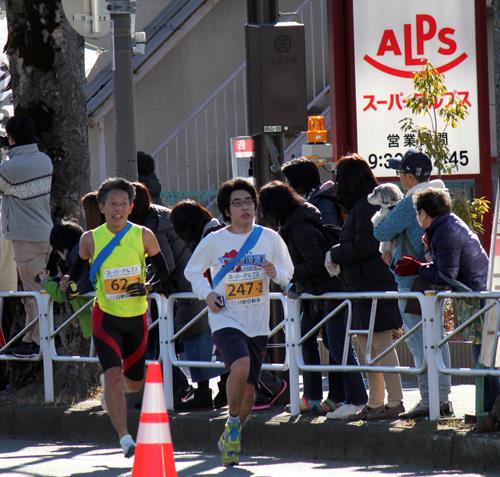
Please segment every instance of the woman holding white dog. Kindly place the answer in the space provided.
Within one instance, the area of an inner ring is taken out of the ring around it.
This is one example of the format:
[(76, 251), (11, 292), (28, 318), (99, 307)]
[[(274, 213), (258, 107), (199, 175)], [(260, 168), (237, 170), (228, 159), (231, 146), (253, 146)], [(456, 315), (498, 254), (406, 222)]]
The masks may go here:
[[(348, 215), (343, 228), (340, 243), (332, 248), (327, 254), (327, 260), (340, 266), (341, 277), (347, 290), (351, 292), (359, 292), (396, 291), (396, 284), (392, 274), (382, 260), (379, 250), (379, 243), (373, 235), (373, 226), (371, 220), (378, 208), (367, 201), (367, 197), (378, 184), (367, 162), (359, 154), (348, 154), (339, 160), (336, 171), (336, 179), (337, 197)], [(341, 407), (327, 417), (369, 420), (396, 419), (400, 413), (404, 412), (403, 397), (400, 375), (392, 373), (368, 372), (369, 398), (367, 405), (351, 416), (345, 416)], [(371, 357), (375, 357), (393, 343), (392, 332), (400, 327), (402, 323), (397, 303), (392, 300), (380, 300), (377, 305)], [(353, 300), (352, 319), (352, 329), (368, 330), (371, 308), (371, 300)], [(396, 350), (392, 351), (377, 361), (375, 365), (390, 366), (400, 366)], [(367, 334), (357, 334), (357, 340), (363, 355), (366, 351)], [(387, 404), (385, 404), (385, 391), (387, 391)]]

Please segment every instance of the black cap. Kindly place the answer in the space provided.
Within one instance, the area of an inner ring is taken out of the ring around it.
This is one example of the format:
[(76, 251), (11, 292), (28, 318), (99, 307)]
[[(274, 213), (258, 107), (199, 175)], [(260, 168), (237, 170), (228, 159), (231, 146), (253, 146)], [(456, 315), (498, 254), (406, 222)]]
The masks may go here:
[(402, 159), (389, 159), (389, 168), (404, 172), (410, 173), (419, 178), (427, 178), (431, 175), (432, 169), (432, 162), (428, 155), (420, 151), (413, 149), (409, 149), (404, 155)]

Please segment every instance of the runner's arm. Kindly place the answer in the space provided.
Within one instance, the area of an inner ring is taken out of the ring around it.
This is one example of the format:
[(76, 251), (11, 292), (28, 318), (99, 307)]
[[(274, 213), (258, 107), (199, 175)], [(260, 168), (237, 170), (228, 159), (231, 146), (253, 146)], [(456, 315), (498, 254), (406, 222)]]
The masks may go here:
[(150, 229), (144, 227), (143, 234), (143, 240), (145, 251), (148, 255), (155, 269), (155, 273), (149, 282), (149, 286), (160, 286), (169, 278), (170, 274), (165, 258), (161, 250), (156, 237)]
[(151, 258), (161, 252), (159, 244), (153, 232), (147, 227), (143, 227), (143, 241), (145, 253)]
[(276, 276), (271, 278), (277, 285), (287, 285), (293, 277), (294, 267), (286, 244), (280, 236), (276, 232), (272, 231), (273, 233), (275, 250), (271, 261), (275, 268), (276, 272)]
[(76, 282), (80, 279), (85, 267), (89, 260), (92, 256), (94, 247), (93, 240), (91, 232), (87, 231), (81, 236), (79, 244), (79, 253), (74, 263), (71, 268), (69, 276), (70, 281)]
[(213, 290), (208, 280), (203, 273), (212, 266), (211, 259), (213, 254), (211, 250), (211, 235), (207, 235), (198, 245), (195, 249), (185, 268), (184, 273), (187, 280), (191, 283), (193, 291), (199, 298), (205, 300)]
[(89, 260), (93, 256), (94, 245), (91, 231), (87, 231), (81, 236), (79, 244), (79, 253), (71, 268), (68, 279), (65, 275), (62, 280), (67, 281), (67, 287), (66, 292), (70, 298), (77, 296), (80, 294), (77, 284), (83, 273)]

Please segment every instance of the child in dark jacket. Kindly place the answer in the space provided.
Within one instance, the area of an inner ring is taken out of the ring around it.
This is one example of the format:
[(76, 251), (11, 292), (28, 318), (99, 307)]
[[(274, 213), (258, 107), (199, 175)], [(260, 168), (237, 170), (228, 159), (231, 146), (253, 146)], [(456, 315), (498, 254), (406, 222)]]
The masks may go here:
[[(64, 303), (67, 298), (66, 291), (67, 285), (67, 281), (59, 277), (68, 273), (76, 259), (78, 255), (78, 251), (79, 241), (83, 231), (82, 227), (76, 222), (69, 220), (63, 220), (52, 228), (49, 240), (54, 251), (59, 255), (60, 259), (57, 265), (61, 273), (56, 276), (49, 276), (48, 272), (46, 271), (39, 275), (42, 287), (51, 297), (57, 303)], [(91, 312), (90, 307), (87, 307), (79, 313), (78, 317), (81, 330), (84, 338), (90, 338), (92, 335), (91, 322)], [(89, 301), (89, 298), (79, 296), (68, 300), (73, 312), (77, 311)], [(82, 293), (93, 291), (93, 288), (88, 277), (88, 273), (84, 273), (84, 277), (77, 286)]]

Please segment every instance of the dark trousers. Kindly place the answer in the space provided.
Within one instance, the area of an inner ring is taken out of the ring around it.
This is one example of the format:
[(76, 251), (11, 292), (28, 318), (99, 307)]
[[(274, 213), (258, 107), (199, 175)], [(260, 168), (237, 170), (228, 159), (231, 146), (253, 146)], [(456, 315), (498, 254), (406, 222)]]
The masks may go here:
[[(343, 372), (329, 372), (328, 377), (328, 398), (336, 402), (347, 402), (353, 404), (364, 404), (367, 400), (366, 389), (360, 372), (347, 373)], [(344, 309), (323, 326), (323, 340), (329, 351), (329, 365), (341, 364), (346, 327), (346, 314)], [(330, 311), (339, 305), (340, 301), (334, 300), (303, 300), (302, 307), (301, 332), (303, 336), (317, 324)], [(305, 398), (309, 400), (321, 400), (323, 395), (321, 372), (303, 372), (304, 394)], [(305, 364), (320, 364), (319, 350), (317, 340), (318, 331), (302, 344), (302, 353)], [(357, 358), (350, 345), (347, 364), (358, 365)]]
[[(329, 398), (336, 402), (344, 402), (358, 405), (366, 403), (368, 398), (361, 372), (336, 372), (331, 374), (331, 382)], [(340, 365), (342, 361), (347, 318), (346, 310), (344, 309), (328, 321), (325, 326), (329, 350), (329, 364), (336, 365)], [(341, 302), (337, 300), (325, 300), (322, 304), (323, 311), (321, 316), (326, 316), (326, 314), (336, 308)], [(354, 349), (349, 345), (347, 365), (359, 365)]]
[[(301, 304), (301, 335), (303, 336), (307, 333), (320, 321), (323, 316), (321, 307), (318, 300), (303, 300)], [(308, 400), (322, 400), (323, 394), (322, 376), (320, 372), (303, 372), (304, 397)], [(320, 354), (317, 339), (319, 330), (314, 333), (302, 345), (302, 353), (304, 364), (320, 364)], [(329, 393), (333, 391), (334, 382), (329, 373)]]

